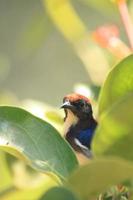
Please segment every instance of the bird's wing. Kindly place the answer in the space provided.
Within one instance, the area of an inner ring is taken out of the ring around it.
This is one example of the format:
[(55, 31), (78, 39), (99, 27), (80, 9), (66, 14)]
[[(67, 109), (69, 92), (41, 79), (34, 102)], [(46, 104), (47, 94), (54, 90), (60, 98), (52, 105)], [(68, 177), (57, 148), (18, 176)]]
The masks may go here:
[(76, 138), (74, 139), (76, 146), (77, 144), (78, 148), (79, 146), (83, 154), (89, 158), (89, 159), (93, 157), (91, 150), (90, 150), (85, 146)]

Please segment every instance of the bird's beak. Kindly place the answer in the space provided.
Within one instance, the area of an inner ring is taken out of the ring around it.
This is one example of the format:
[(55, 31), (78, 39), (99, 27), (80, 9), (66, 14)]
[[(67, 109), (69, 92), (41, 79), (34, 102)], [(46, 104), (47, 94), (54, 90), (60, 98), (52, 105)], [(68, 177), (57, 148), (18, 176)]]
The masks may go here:
[(60, 108), (64, 108), (67, 109), (65, 108), (71, 109), (73, 107), (69, 101), (65, 101), (61, 106)]

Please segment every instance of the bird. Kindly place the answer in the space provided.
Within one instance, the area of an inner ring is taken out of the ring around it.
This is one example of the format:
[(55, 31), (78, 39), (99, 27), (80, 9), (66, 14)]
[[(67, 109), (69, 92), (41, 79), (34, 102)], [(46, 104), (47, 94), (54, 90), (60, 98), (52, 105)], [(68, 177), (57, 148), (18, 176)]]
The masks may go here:
[(93, 157), (93, 154), (91, 150), (91, 145), (95, 130), (97, 126), (97, 122), (95, 118), (93, 116), (93, 112), (90, 100), (86, 97), (80, 94), (74, 93), (66, 95), (63, 99), (63, 103), (61, 106), (62, 109), (64, 109), (65, 116), (64, 119), (64, 136), (67, 141), (76, 152), (82, 154), (89, 159)]

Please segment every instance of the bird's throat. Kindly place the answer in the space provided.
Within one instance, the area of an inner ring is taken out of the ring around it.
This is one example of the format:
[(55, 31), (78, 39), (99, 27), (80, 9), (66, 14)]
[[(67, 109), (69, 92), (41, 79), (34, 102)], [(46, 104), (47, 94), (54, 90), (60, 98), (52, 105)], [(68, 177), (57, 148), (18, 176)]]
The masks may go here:
[(69, 130), (71, 126), (73, 126), (77, 124), (79, 120), (77, 116), (74, 115), (71, 111), (72, 110), (67, 109), (66, 111), (66, 115), (67, 115), (65, 119), (64, 128), (64, 132), (65, 136), (66, 134)]

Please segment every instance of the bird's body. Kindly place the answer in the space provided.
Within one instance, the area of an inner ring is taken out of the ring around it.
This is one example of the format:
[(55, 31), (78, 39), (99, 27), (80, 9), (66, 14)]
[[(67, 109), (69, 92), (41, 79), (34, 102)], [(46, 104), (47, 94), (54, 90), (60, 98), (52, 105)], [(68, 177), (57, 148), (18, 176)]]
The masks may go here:
[(66, 139), (73, 148), (76, 151), (83, 154), (88, 157), (90, 158), (92, 156), (91, 149), (91, 143), (97, 123), (92, 114), (92, 108), (89, 99), (81, 95), (77, 94), (72, 94), (65, 97), (64, 98), (62, 108), (64, 108), (65, 112), (64, 125), (65, 123), (65, 137)]

